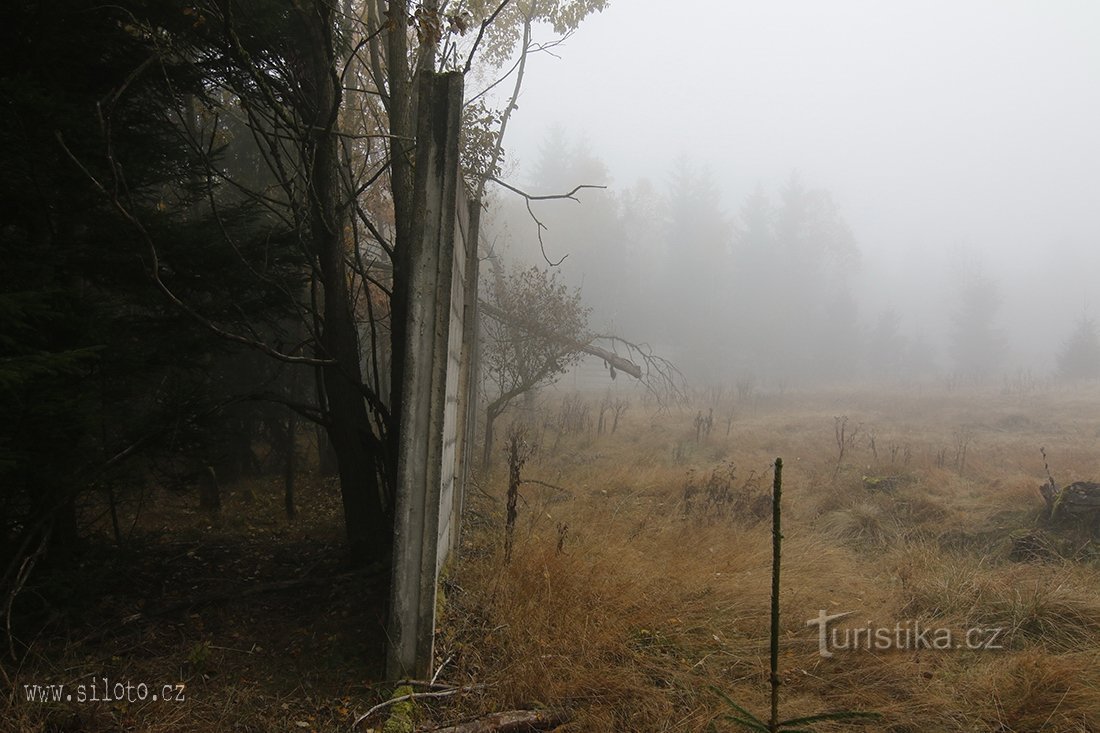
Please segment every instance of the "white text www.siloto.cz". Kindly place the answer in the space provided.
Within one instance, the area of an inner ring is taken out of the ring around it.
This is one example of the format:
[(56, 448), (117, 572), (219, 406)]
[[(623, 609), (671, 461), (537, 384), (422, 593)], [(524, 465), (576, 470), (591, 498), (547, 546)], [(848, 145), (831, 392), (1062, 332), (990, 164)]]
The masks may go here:
[(164, 685), (126, 682), (112, 682), (107, 677), (91, 678), (87, 683), (63, 684), (23, 684), (26, 702), (49, 703), (71, 702), (82, 703), (133, 703), (151, 701), (182, 702), (186, 700), (186, 686), (183, 682)]
[(917, 621), (898, 623), (891, 627), (881, 626), (844, 627), (831, 624), (856, 613), (850, 612), (831, 615), (821, 609), (817, 618), (807, 620), (806, 626), (817, 626), (819, 653), (822, 657), (832, 657), (837, 651), (940, 650), (959, 650), (982, 651), (1004, 649), (1004, 628), (971, 628), (964, 630), (929, 627)]

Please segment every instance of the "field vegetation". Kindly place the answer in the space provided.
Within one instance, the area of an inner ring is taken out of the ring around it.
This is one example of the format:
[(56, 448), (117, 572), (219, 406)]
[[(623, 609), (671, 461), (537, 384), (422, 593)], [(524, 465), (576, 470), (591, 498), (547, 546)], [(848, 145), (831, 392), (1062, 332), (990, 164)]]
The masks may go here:
[[(511, 709), (545, 708), (568, 717), (562, 731), (736, 731), (721, 693), (761, 716), (768, 704), (771, 467), (777, 455), (784, 460), (784, 543), (780, 647), (781, 709), (786, 718), (832, 710), (877, 711), (877, 722), (819, 723), (816, 730), (1090, 732), (1100, 728), (1100, 583), (1090, 521), (1050, 523), (1037, 488), (1052, 474), (1059, 485), (1100, 477), (1100, 389), (1034, 386), (979, 390), (941, 384), (904, 390), (840, 389), (811, 392), (717, 389), (696, 393), (688, 406), (661, 406), (647, 398), (615, 396), (616, 420), (598, 418), (605, 395), (547, 391), (501, 418), (493, 466), (468, 486), (462, 546), (443, 579), (435, 693), (413, 699), (410, 717), (419, 730)], [(0, 729), (49, 731), (350, 730), (361, 715), (393, 695), (394, 686), (379, 683), (386, 579), (341, 564), (339, 494), (331, 481), (311, 473), (301, 481), (299, 517), (285, 519), (278, 476), (227, 487), (220, 519), (199, 511), (195, 495), (151, 488), (142, 506), (120, 507), (129, 538), (123, 548), (109, 547), (109, 520), (102, 518), (103, 537), (61, 586), (35, 589), (37, 629), (21, 664), (4, 666), (9, 693)], [(947, 628), (961, 642), (969, 629), (1000, 630), (988, 649), (836, 648), (822, 657), (815, 620), (820, 613), (849, 615), (830, 628)], [(87, 682), (90, 677), (186, 685), (186, 703), (31, 703), (24, 697), (27, 684)], [(510, 440), (524, 451), (509, 558), (505, 553)], [(358, 721), (354, 730), (384, 730), (391, 704)]]
[[(1091, 731), (1100, 726), (1100, 585), (1090, 527), (1050, 525), (1037, 489), (1047, 477), (1041, 447), (1060, 486), (1100, 476), (1100, 392), (1004, 388), (984, 391), (942, 387), (903, 391), (844, 390), (772, 395), (712, 390), (683, 411), (636, 404), (613, 435), (583, 423), (563, 432), (572, 397), (527, 416), (538, 447), (524, 467), (525, 476), (555, 485), (523, 484), (512, 559), (505, 563), (502, 548), (504, 469), (480, 480), (481, 491), (472, 491), (464, 555), (451, 574), (441, 653), (449, 662), (448, 680), (484, 686), (452, 703), (467, 713), (539, 703), (574, 710), (573, 731), (734, 730), (720, 718), (731, 711), (714, 689), (759, 714), (767, 708), (770, 565), (770, 466), (776, 455), (785, 458), (781, 652), (782, 706), (786, 718), (840, 709), (877, 711), (883, 716), (866, 729), (900, 731)], [(855, 612), (836, 626), (951, 629), (957, 642), (968, 629), (1003, 629), (987, 650), (856, 649), (820, 656), (817, 629), (806, 624), (820, 613)], [(709, 433), (695, 421), (714, 410)]]

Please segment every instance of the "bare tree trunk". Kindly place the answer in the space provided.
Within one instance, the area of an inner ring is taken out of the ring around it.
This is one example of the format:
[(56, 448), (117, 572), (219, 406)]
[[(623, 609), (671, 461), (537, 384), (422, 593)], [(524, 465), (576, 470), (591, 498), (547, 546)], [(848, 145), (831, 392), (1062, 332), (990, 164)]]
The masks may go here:
[(322, 355), (335, 363), (323, 367), (323, 382), (328, 405), (328, 437), (336, 454), (349, 547), (357, 562), (387, 556), (392, 542), (392, 522), (389, 515), (390, 501), (381, 479), (384, 457), (369, 445), (375, 435), (364, 401), (358, 334), (351, 303), (345, 260), (344, 219), (350, 215), (345, 203), (340, 200), (337, 116), (341, 101), (341, 89), (335, 66), (332, 7), (318, 0), (301, 18), (308, 26), (305, 79), (302, 89), (309, 132), (307, 143), (310, 227), (313, 251), (320, 268), (323, 291), (323, 328), (319, 338)]
[(287, 519), (294, 519), (296, 515), (294, 496), (297, 461), (296, 439), (297, 435), (297, 414), (289, 410), (287, 418), (285, 441), (286, 439), (286, 448), (284, 472), (284, 503)]
[[(405, 369), (406, 320), (408, 311), (409, 255), (414, 237), (415, 131), (414, 115), (415, 89), (408, 62), (407, 3), (392, 0), (388, 4), (388, 15), (391, 26), (386, 39), (386, 48), (388, 94), (384, 97), (390, 130), (390, 173), (394, 212), (394, 243), (390, 325), (391, 336), (390, 415), (402, 415), (402, 387)], [(396, 476), (398, 430), (390, 430), (387, 452), (393, 468), (392, 475)]]
[(493, 445), (493, 428), (494, 422), (499, 413), (495, 409), (496, 406), (494, 402), (487, 408), (484, 435), (484, 440), (481, 467), (483, 472), (487, 472), (491, 465), (491, 460)]
[(511, 559), (514, 541), (515, 523), (518, 515), (517, 502), (520, 486), (522, 482), (521, 473), (526, 457), (523, 448), (523, 438), (522, 434), (513, 430), (508, 440), (509, 456), (509, 480), (506, 498), (505, 553), (505, 562)]
[(221, 503), (220, 488), (216, 471), (213, 466), (207, 466), (203, 482), (200, 489), (200, 508), (212, 514), (219, 514), (221, 509)]
[(332, 443), (329, 439), (327, 430), (323, 426), (318, 426), (317, 431), (319, 470), (321, 475), (330, 477), (338, 474), (338, 466), (335, 453), (332, 447)]
[(121, 547), (122, 543), (122, 537), (117, 508), (117, 500), (113, 484), (107, 486), (107, 494), (113, 535), (116, 545)]

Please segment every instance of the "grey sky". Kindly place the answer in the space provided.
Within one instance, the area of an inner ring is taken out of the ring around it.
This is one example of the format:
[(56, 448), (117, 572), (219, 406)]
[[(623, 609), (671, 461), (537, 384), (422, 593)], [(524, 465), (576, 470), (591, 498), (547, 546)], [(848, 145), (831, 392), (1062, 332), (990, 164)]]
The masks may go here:
[(623, 185), (642, 175), (659, 181), (680, 152), (708, 161), (734, 200), (758, 181), (776, 185), (796, 167), (810, 183), (832, 189), (868, 247), (873, 239), (984, 238), (990, 226), (1024, 244), (1029, 235), (1051, 237), (1070, 213), (1098, 215), (1100, 155), (1100, 2), (902, 2), (802, 1), (737, 3), (617, 1), (604, 13), (589, 19), (555, 59), (543, 55), (534, 62), (510, 143), (519, 159), (532, 159), (547, 128), (555, 122), (586, 137)]
[[(1052, 257), (1091, 268), (1100, 232), (1100, 1), (923, 0), (919, 1), (796, 0), (744, 2), (662, 2), (615, 0), (603, 14), (590, 18), (560, 51), (561, 58), (535, 58), (508, 143), (514, 160), (533, 163), (546, 132), (554, 123), (583, 138), (608, 166), (618, 187), (645, 176), (663, 188), (673, 160), (681, 154), (709, 165), (723, 189), (727, 213), (734, 215), (757, 182), (774, 192), (795, 168), (808, 185), (830, 189), (852, 228), (872, 272), (897, 270), (916, 253), (932, 268), (943, 266), (960, 247), (1008, 278), (1009, 287), (1027, 287), (1031, 274), (1059, 268), (1043, 262)], [(1100, 274), (1070, 267), (1085, 284)]]

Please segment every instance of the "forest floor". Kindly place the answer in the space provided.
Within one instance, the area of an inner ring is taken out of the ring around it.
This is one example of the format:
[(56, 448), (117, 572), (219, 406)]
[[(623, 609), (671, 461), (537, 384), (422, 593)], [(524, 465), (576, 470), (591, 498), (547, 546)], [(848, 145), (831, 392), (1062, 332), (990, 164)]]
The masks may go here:
[[(806, 393), (700, 393), (689, 408), (666, 410), (635, 400), (614, 433), (597, 431), (600, 396), (540, 398), (541, 407), (522, 416), (532, 454), (524, 467), (521, 491), (512, 557), (504, 554), (506, 459), (498, 449), (494, 468), (469, 486), (463, 546), (442, 582), (437, 676), (456, 694), (417, 700), (413, 715), (422, 728), (505, 710), (540, 707), (568, 712), (562, 731), (733, 731), (723, 694), (762, 717), (767, 708), (771, 547), (768, 500), (773, 460), (784, 459), (784, 536), (780, 673), (783, 718), (844, 709), (879, 712), (880, 720), (865, 724), (820, 724), (816, 730), (1047, 732), (1100, 731), (1100, 551), (1086, 528), (1049, 526), (1037, 488), (1048, 478), (1041, 447), (1058, 484), (1100, 479), (1100, 390), (1029, 385), (970, 391), (939, 386), (901, 391), (840, 389)], [(0, 731), (349, 731), (360, 715), (391, 693), (379, 680), (386, 579), (349, 572), (342, 564), (339, 494), (330, 482), (303, 476), (297, 520), (282, 518), (280, 482), (257, 480), (229, 488), (220, 520), (198, 513), (196, 496), (160, 492), (151, 497), (123, 550), (99, 542), (43, 596), (40, 628), (20, 666), (4, 665), (9, 689)], [(185, 695), (183, 701), (76, 702), (78, 686), (103, 694), (103, 680)], [(24, 686), (65, 684), (74, 701), (29, 702)], [(813, 618), (851, 612), (830, 624), (825, 657)], [(354, 731), (382, 730), (381, 712), (361, 721)], [(711, 430), (696, 431), (696, 417), (714, 410)]]
[(47, 586), (33, 589), (33, 637), (16, 634), (29, 647), (18, 664), (4, 666), (6, 700), (0, 703), (0, 730), (55, 732), (348, 730), (355, 706), (384, 694), (375, 687), (382, 674), (384, 613), (388, 577), (349, 570), (344, 553), (339, 492), (333, 480), (302, 475), (298, 483), (298, 516), (292, 522), (284, 518), (280, 478), (248, 480), (223, 489), (220, 518), (199, 511), (197, 495), (159, 490), (121, 507), (127, 539), (120, 548), (110, 543), (106, 525), (74, 566), (52, 572)]

